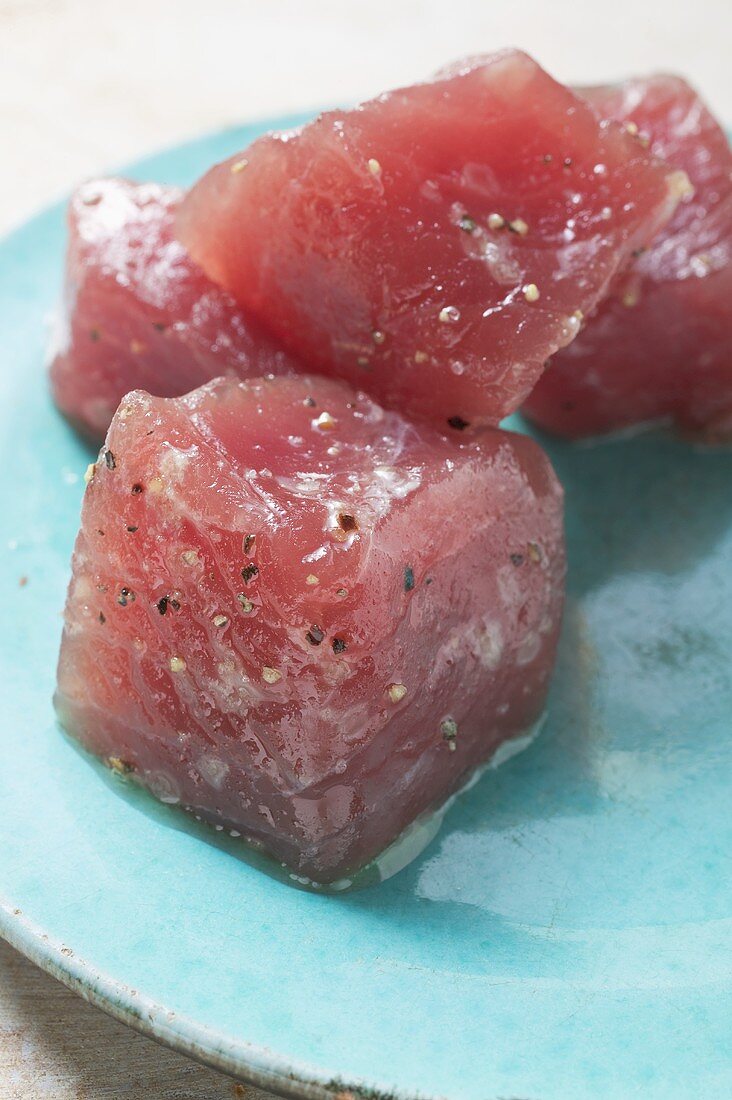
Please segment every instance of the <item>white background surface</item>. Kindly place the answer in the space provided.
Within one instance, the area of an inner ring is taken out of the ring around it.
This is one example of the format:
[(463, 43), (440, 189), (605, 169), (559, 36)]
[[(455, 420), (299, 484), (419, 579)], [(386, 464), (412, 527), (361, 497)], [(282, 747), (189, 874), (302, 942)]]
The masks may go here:
[(390, 86), (424, 77), (450, 58), (509, 45), (522, 45), (559, 79), (590, 83), (663, 68), (683, 71), (698, 84), (720, 116), (732, 124), (732, 0), (487, 0), (358, 0), (44, 0), (0, 0), (0, 232), (82, 177), (109, 169), (144, 152), (212, 128), (286, 111), (356, 101)]
[[(391, 86), (423, 77), (450, 59), (507, 45), (523, 46), (560, 80), (592, 83), (659, 69), (679, 70), (695, 82), (721, 118), (732, 127), (732, 0), (501, 0), (374, 0), (363, 2), (309, 0), (0, 0), (0, 233), (82, 179), (208, 129), (293, 110), (353, 102)], [(102, 1016), (0, 946), (0, 1100), (95, 1100), (140, 1097), (149, 1100), (193, 1100), (244, 1095), (230, 1082), (162, 1050)]]

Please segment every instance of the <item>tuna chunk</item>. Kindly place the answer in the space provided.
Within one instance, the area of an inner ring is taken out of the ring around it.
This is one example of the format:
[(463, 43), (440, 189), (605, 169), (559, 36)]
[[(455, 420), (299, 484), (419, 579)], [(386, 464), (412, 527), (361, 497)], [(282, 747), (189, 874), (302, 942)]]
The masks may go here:
[(651, 421), (674, 421), (683, 431), (715, 440), (732, 438), (732, 154), (726, 136), (695, 91), (677, 76), (656, 76), (615, 86), (581, 90), (598, 114), (625, 123), (656, 154), (686, 172), (696, 192), (677, 208), (673, 221), (615, 282), (611, 296), (602, 303), (573, 344), (557, 355), (525, 406), (526, 415), (548, 430), (569, 437), (591, 436)]
[(59, 408), (76, 427), (98, 444), (103, 440), (116, 407), (126, 393), (139, 387), (159, 396), (178, 396), (226, 372), (243, 378), (290, 370), (291, 359), (261, 325), (204, 275), (173, 236), (172, 227), (181, 192), (175, 188), (106, 178), (85, 184), (73, 196), (69, 211), (69, 241), (66, 266), (62, 345), (51, 366), (52, 389)]
[(672, 173), (618, 125), (600, 125), (591, 108), (522, 53), (507, 51), (464, 62), (429, 82), (387, 93), (353, 110), (327, 113), (300, 130), (261, 137), (244, 153), (212, 169), (185, 198), (177, 220), (179, 236), (210, 277), (261, 318), (312, 370), (345, 378), (390, 408), (460, 429), (470, 424), (493, 424), (518, 407), (539, 376), (548, 357), (576, 336), (582, 316), (593, 308), (620, 267), (666, 223), (686, 185), (683, 175)]
[(503, 742), (527, 731), (543, 713), (560, 621), (564, 567), (561, 490), (546, 457), (531, 439), (492, 429), (474, 441), (456, 442), (428, 427), (416, 427), (339, 382), (313, 377), (245, 381), (217, 380), (180, 399), (158, 399), (136, 391), (120, 405), (86, 491), (66, 611), (56, 702), (60, 721), (90, 750), (167, 801), (242, 835), (300, 876), (323, 884), (343, 879), (368, 863), (421, 814), (440, 804)]

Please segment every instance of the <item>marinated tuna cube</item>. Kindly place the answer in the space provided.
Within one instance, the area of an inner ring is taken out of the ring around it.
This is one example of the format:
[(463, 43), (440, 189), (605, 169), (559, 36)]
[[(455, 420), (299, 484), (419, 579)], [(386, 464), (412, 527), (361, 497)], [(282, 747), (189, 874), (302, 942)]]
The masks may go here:
[(726, 136), (696, 92), (677, 76), (659, 76), (633, 80), (621, 85), (580, 90), (599, 116), (621, 121), (636, 140), (686, 173), (695, 191), (678, 208), (672, 221), (616, 280), (610, 296), (598, 307), (577, 339), (554, 359), (524, 408), (528, 416), (546, 429), (567, 437), (591, 436), (659, 420), (674, 422), (682, 431), (714, 441), (732, 440), (732, 153)]
[(521, 52), (509, 51), (466, 61), (428, 82), (384, 94), (352, 111), (329, 112), (300, 130), (262, 137), (241, 154), (212, 169), (187, 195), (177, 217), (178, 234), (208, 275), (264, 321), (314, 371), (343, 377), (388, 407), (459, 430), (475, 424), (494, 424), (521, 404), (552, 354), (571, 341), (619, 268), (665, 224), (687, 185), (618, 125), (601, 125), (590, 107)]
[(506, 741), (529, 731), (543, 713), (561, 613), (564, 567), (561, 490), (545, 455), (529, 438), (497, 430), (457, 443), (428, 426), (415, 426), (337, 381), (282, 377), (256, 381), (217, 380), (180, 399), (156, 399), (138, 391), (124, 398), (89, 479), (66, 610), (56, 703), (61, 722), (85, 747), (162, 798), (242, 836), (286, 865), (292, 874), (318, 883), (341, 882), (380, 854), (419, 816), (437, 807)]
[(138, 387), (160, 396), (178, 396), (224, 373), (245, 377), (288, 371), (292, 361), (256, 319), (238, 307), (229, 295), (213, 284), (191, 260), (172, 234), (174, 215), (182, 194), (178, 189), (151, 184), (138, 185), (121, 179), (103, 179), (84, 184), (73, 197), (69, 209), (69, 236), (65, 280), (65, 298), (59, 326), (60, 344), (51, 367), (51, 383), (57, 405), (72, 423), (97, 444), (102, 442), (121, 397)]

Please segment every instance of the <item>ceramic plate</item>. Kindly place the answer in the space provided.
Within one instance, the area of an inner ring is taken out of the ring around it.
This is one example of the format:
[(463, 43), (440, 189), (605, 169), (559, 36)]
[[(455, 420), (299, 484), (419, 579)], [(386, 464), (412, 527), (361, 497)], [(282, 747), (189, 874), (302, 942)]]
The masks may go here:
[[(727, 1097), (732, 1093), (732, 812), (732, 454), (695, 451), (667, 439), (649, 436), (586, 447), (546, 443), (566, 490), (570, 570), (566, 623), (547, 727), (532, 748), (486, 776), (454, 806), (440, 835), (414, 864), (387, 883), (351, 895), (327, 897), (298, 892), (241, 861), (180, 815), (109, 781), (60, 735), (50, 703), (69, 560), (89, 454), (51, 407), (43, 373), (47, 322), (58, 295), (65, 232), (61, 207), (39, 215), (0, 245), (0, 754), (0, 932), (23, 952), (103, 1008), (173, 1046), (243, 1078), (294, 1096), (320, 1097), (338, 1091), (454, 1100)], [(238, 149), (264, 127), (251, 127), (173, 149), (134, 167), (133, 175), (187, 184), (211, 162)]]

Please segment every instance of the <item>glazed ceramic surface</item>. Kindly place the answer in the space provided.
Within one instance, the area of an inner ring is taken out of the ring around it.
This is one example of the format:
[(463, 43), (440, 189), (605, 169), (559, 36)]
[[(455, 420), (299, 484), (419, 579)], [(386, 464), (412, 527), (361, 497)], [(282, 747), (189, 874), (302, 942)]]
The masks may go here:
[[(566, 487), (570, 574), (565, 630), (547, 726), (533, 747), (486, 776), (453, 807), (440, 834), (415, 863), (386, 883), (336, 898), (303, 893), (265, 875), (180, 814), (122, 786), (74, 749), (57, 728), (50, 703), (68, 567), (89, 453), (53, 410), (43, 376), (48, 323), (58, 297), (64, 239), (61, 207), (39, 215), (0, 245), (0, 839), (0, 931), (22, 951), (101, 1006), (170, 1044), (250, 1080), (299, 1097), (346, 1089), (455, 1100), (728, 1097), (732, 1087), (732, 453), (703, 452), (655, 435), (579, 447), (544, 441)], [(137, 177), (187, 184), (214, 159), (233, 153), (264, 127), (249, 127), (165, 152), (130, 170)]]

